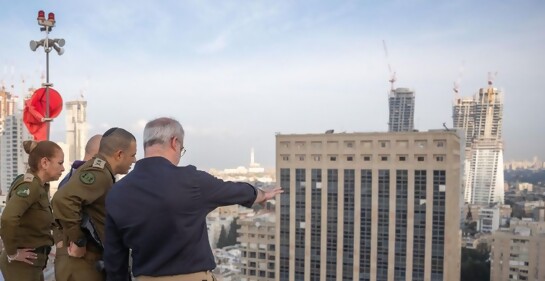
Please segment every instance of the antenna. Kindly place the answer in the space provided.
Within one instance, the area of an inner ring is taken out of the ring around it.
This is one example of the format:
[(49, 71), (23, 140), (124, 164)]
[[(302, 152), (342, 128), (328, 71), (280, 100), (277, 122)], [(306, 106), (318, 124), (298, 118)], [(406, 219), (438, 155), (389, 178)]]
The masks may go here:
[(391, 63), (390, 65), (389, 59), (387, 46), (385, 40), (383, 40), (383, 46), (387, 63), (390, 76), (390, 78), (388, 81), (390, 82), (391, 86), (391, 91), (395, 90), (394, 89), (394, 84), (396, 80), (396, 72), (392, 70)]
[(488, 102), (490, 103), (494, 103), (494, 91), (493, 84), (495, 80), (498, 73), (497, 71), (493, 73), (492, 72), (488, 72), (488, 84), (489, 86), (487, 92), (488, 98)]

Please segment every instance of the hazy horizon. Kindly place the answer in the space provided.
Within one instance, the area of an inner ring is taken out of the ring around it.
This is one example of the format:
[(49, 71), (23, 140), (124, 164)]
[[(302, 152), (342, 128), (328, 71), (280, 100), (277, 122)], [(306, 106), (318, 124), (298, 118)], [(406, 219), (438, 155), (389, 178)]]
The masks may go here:
[[(161, 115), (177, 118), (185, 128), (187, 152), (181, 164), (192, 164), (203, 170), (229, 168), (250, 164), (250, 148), (255, 147), (255, 161), (268, 169), (275, 166), (275, 133), (322, 133), (329, 129), (339, 132), (367, 132), (386, 131), (388, 119), (389, 63), (396, 72), (397, 80), (394, 86), (415, 89), (415, 126), (417, 130), (441, 129), (444, 122), (452, 128), (453, 82), (459, 81), (461, 96), (471, 96), (487, 85), (488, 72), (498, 72), (493, 84), (504, 91), (503, 137), (505, 161), (516, 160), (545, 159), (545, 131), (541, 123), (545, 95), (540, 84), (545, 78), (545, 32), (545, 2), (535, 0), (522, 2), (470, 1), (435, 2), (418, 0), (373, 2), (351, 1), (290, 1), (258, 2), (236, 1), (77, 1), (33, 1), (17, 2), (0, 0), (0, 21), (4, 43), (0, 48), (0, 79), (8, 89), (22, 96), (23, 88), (40, 85), (40, 77), (45, 70), (45, 55), (42, 48), (33, 53), (29, 48), (29, 41), (44, 38), (35, 20), (38, 10), (56, 13), (57, 23), (49, 37), (66, 39), (65, 55), (50, 54), (50, 80), (66, 101), (77, 99), (83, 93), (88, 103), (89, 136), (116, 126), (128, 129), (141, 141), (143, 124)], [(64, 113), (52, 124), (52, 140), (64, 141)], [(382, 40), (387, 42), (389, 56), (386, 60)], [(140, 142), (138, 156), (143, 156)]]

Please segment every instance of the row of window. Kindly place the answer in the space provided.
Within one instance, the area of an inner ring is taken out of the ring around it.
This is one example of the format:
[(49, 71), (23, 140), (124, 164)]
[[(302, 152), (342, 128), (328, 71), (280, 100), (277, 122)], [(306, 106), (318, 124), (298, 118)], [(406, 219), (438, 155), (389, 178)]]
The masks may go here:
[[(328, 155), (326, 159), (327, 159), (331, 162), (335, 162), (343, 157), (343, 161), (344, 160), (348, 162), (353, 162), (357, 159), (355, 155), (345, 155), (341, 156), (335, 155)], [(444, 162), (446, 159), (446, 155), (442, 154), (434, 154), (433, 159), (437, 162)], [(391, 155), (377, 155), (378, 161), (383, 162), (388, 162), (392, 158)], [(400, 162), (404, 162), (408, 161), (410, 157), (407, 155), (404, 154), (400, 155), (396, 155), (396, 160)], [(421, 162), (425, 162), (427, 158), (427, 155), (414, 155), (414, 161)], [(361, 155), (360, 157), (361, 161), (365, 162), (369, 162), (373, 160), (373, 155)], [(322, 159), (322, 155), (311, 155), (311, 159), (315, 162), (320, 162)], [(306, 160), (306, 155), (295, 155), (295, 160), (302, 162)], [(290, 162), (290, 155), (281, 155), (282, 161), (286, 162)]]
[[(393, 141), (389, 140), (381, 140), (377, 141), (367, 140), (363, 140), (359, 142), (359, 147), (367, 149), (375, 148), (392, 148), (392, 143), (396, 143), (394, 147), (401, 148), (409, 148), (410, 144), (417, 148), (425, 148), (429, 147), (428, 140), (416, 140), (412, 141), (406, 140), (397, 140)], [(310, 145), (307, 141), (294, 141), (293, 146), (299, 150), (303, 150), (310, 146), (312, 149), (321, 149), (325, 147), (332, 149), (338, 148), (342, 146), (345, 148), (352, 149), (356, 148), (357, 144), (356, 141), (348, 140), (350, 141), (326, 141), (324, 147), (324, 142), (320, 141), (310, 141)], [(446, 140), (441, 139), (431, 141), (432, 147), (442, 148), (446, 147)], [(289, 141), (280, 141), (280, 148), (287, 149), (291, 147), (292, 143)]]

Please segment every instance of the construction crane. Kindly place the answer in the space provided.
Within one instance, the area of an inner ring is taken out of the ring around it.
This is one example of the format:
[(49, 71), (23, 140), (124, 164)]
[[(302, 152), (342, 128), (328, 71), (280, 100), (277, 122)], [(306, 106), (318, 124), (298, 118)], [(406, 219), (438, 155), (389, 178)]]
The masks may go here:
[(464, 70), (464, 64), (463, 62), (459, 69), (458, 76), (454, 84), (453, 90), (455, 94), (455, 95), (456, 100), (459, 96), (460, 89), (460, 85)]
[(494, 101), (494, 90), (493, 83), (498, 73), (497, 71), (493, 73), (492, 72), (488, 72), (488, 86), (487, 93), (488, 97), (488, 101), (491, 105)]
[(390, 65), (389, 59), (387, 47), (385, 40), (383, 40), (383, 46), (387, 63), (390, 76), (390, 78), (388, 81), (390, 82), (391, 86), (391, 90), (393, 93), (394, 89), (394, 84), (396, 80), (396, 72), (392, 70), (391, 63)]

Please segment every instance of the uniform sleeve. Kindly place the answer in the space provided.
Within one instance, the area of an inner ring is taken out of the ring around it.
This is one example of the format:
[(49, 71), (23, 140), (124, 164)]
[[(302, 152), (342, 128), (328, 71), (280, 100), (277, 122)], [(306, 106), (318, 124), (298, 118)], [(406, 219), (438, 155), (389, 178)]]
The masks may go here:
[[(63, 233), (68, 239), (68, 241), (75, 242), (79, 239), (84, 238), (85, 236), (81, 229), (82, 208), (87, 205), (91, 204), (106, 193), (107, 187), (111, 185), (110, 183), (111, 179), (106, 176), (100, 171), (91, 171), (95, 176), (95, 181), (91, 184), (86, 184), (78, 178), (73, 178), (61, 189), (56, 192), (52, 200), (53, 213), (56, 221), (61, 225)], [(74, 177), (79, 177), (79, 173), (75, 173)]]
[(106, 233), (104, 249), (104, 263), (107, 277), (107, 281), (125, 281), (128, 279), (129, 271), (128, 258), (129, 260), (129, 249), (124, 244), (122, 240), (122, 236), (112, 217), (108, 213), (106, 217), (105, 233)]
[[(0, 221), (1, 221), (0, 235), (4, 244), (4, 246), (8, 255), (13, 255), (17, 253), (17, 248), (23, 245), (18, 245), (17, 230), (20, 225), (20, 220), (24, 213), (29, 209), (31, 205), (40, 200), (40, 193), (39, 186), (35, 184), (21, 184), (13, 190), (10, 198), (7, 202), (4, 210), (2, 213)], [(24, 190), (28, 188), (28, 191)]]
[(247, 183), (239, 182), (224, 181), (202, 171), (198, 171), (199, 175), (201, 191), (204, 197), (206, 206), (211, 209), (214, 209), (221, 206), (225, 206), (237, 204), (250, 208), (251, 208), (257, 197), (257, 190), (251, 185)]

